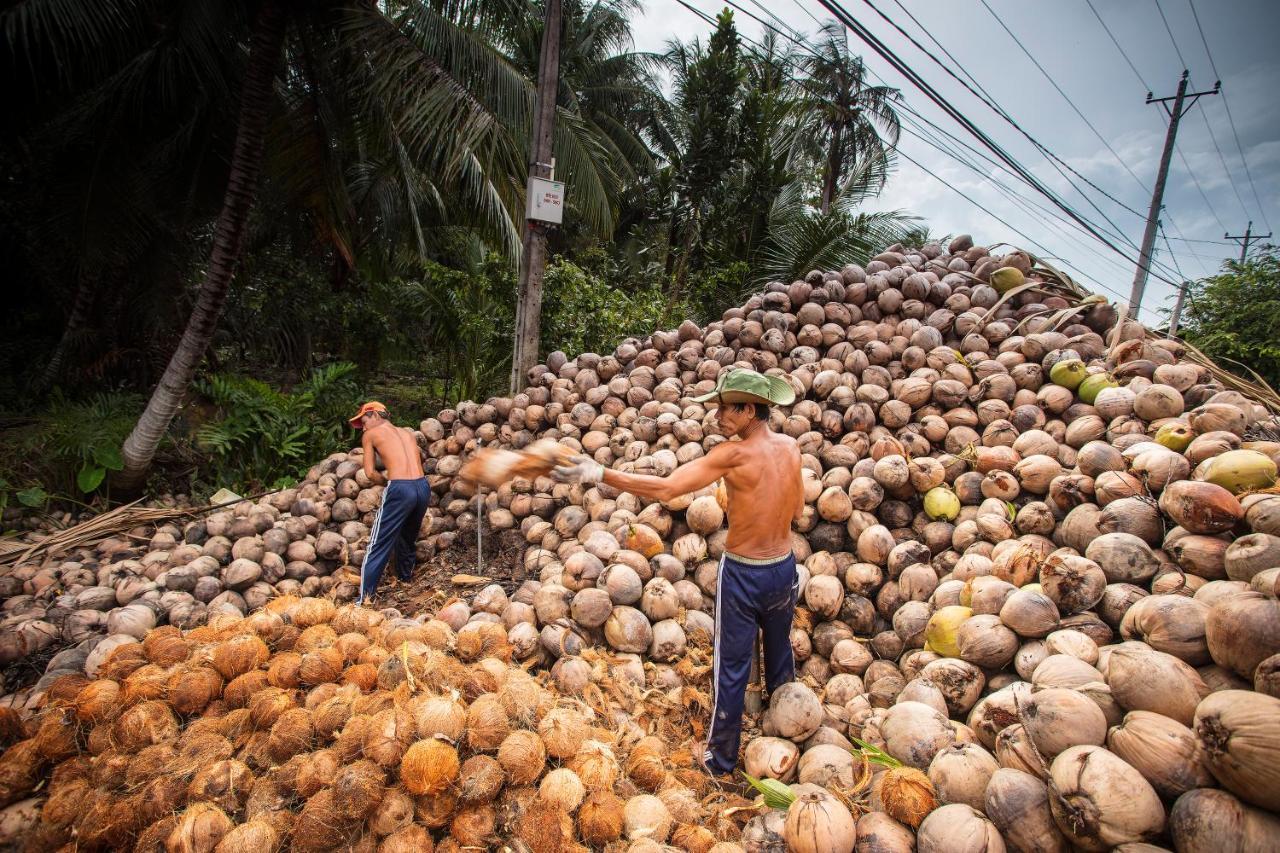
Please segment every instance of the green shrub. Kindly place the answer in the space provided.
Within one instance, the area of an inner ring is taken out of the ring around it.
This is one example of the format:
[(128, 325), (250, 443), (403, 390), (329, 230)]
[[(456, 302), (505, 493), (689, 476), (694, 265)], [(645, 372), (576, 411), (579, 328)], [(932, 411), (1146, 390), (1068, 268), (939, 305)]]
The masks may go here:
[(308, 379), (289, 391), (278, 390), (263, 381), (239, 375), (215, 374), (197, 383), (197, 390), (218, 410), (219, 418), (200, 425), (195, 434), (197, 447), (209, 458), (199, 478), (216, 488), (225, 487), (248, 492), (287, 485), (304, 474), (308, 467), (328, 454), (350, 445), (347, 419), (359, 405), (360, 390), (354, 379), (356, 368), (352, 363), (335, 363), (314, 370)]

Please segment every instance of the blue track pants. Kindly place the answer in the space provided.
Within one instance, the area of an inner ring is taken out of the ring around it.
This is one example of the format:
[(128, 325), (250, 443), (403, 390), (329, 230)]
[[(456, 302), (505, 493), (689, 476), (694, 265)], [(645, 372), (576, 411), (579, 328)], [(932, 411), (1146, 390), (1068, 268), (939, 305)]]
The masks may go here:
[(798, 589), (798, 578), (794, 556), (790, 555), (767, 564), (743, 560), (725, 552), (719, 565), (716, 597), (713, 678), (713, 706), (704, 762), (708, 769), (718, 774), (732, 773), (738, 760), (744, 702), (758, 630), (763, 630), (765, 677), (769, 692), (794, 679), (794, 660), (790, 637)]
[(416, 539), (424, 516), (427, 510), (431, 492), (427, 481), (425, 477), (416, 479), (392, 480), (384, 487), (382, 503), (374, 522), (361, 570), (359, 601), (363, 604), (375, 591), (394, 549), (397, 575), (402, 580), (409, 580), (416, 558)]

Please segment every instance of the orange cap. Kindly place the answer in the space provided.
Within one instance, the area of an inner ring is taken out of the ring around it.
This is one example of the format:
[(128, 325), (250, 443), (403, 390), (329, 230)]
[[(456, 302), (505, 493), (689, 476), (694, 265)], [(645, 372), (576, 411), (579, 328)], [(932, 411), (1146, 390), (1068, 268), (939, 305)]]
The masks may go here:
[(349, 421), (350, 425), (358, 429), (361, 428), (361, 419), (366, 415), (373, 412), (387, 413), (387, 409), (385, 405), (380, 402), (374, 401), (369, 401), (362, 405), (358, 412)]

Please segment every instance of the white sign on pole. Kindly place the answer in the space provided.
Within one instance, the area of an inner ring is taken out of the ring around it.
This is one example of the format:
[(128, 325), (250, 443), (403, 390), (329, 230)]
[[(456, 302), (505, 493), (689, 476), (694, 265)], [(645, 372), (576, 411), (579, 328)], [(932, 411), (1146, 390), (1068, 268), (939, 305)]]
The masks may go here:
[(529, 177), (527, 188), (527, 218), (555, 224), (562, 224), (565, 183), (533, 177)]

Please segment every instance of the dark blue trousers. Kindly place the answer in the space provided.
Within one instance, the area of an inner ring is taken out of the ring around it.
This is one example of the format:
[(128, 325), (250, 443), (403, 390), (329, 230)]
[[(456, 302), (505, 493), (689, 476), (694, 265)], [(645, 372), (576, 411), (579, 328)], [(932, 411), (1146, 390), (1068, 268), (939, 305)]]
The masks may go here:
[(794, 679), (795, 671), (790, 636), (798, 589), (798, 578), (794, 556), (790, 554), (778, 561), (763, 565), (742, 562), (726, 552), (720, 562), (715, 603), (715, 625), (713, 679), (713, 705), (704, 763), (715, 774), (733, 773), (738, 758), (745, 697), (758, 629), (763, 631), (765, 677), (769, 692)]
[(359, 602), (364, 603), (376, 590), (383, 572), (394, 549), (397, 575), (402, 580), (409, 580), (415, 563), (417, 534), (429, 504), (430, 489), (426, 477), (410, 480), (391, 480), (384, 488), (382, 503), (374, 522), (361, 570)]

